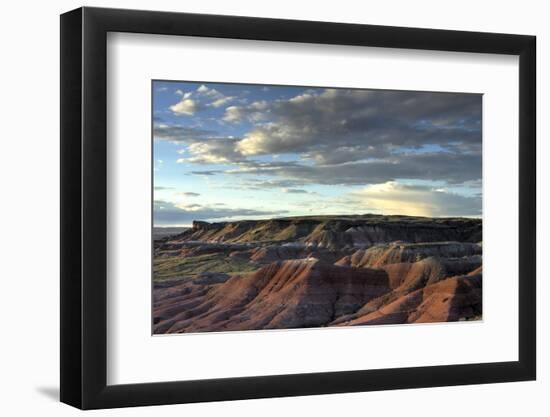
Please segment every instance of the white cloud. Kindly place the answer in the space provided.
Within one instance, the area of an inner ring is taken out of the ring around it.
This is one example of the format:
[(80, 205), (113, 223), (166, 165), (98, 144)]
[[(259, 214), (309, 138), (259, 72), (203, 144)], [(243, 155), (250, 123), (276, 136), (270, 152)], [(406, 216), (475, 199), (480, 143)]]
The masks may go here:
[(242, 114), (241, 107), (235, 106), (230, 106), (226, 108), (225, 113), (223, 117), (223, 120), (229, 122), (237, 122), (241, 120), (242, 118)]
[(182, 96), (185, 99), (190, 98), (192, 94), (192, 92), (185, 92), (180, 89), (179, 89), (175, 91), (175, 94), (178, 95)]
[(209, 91), (209, 88), (203, 84), (204, 85), (199, 86), (197, 89), (197, 91), (201, 93), (205, 93)]
[(247, 134), (245, 138), (241, 140), (237, 143), (236, 148), (241, 154), (246, 155), (254, 155), (262, 153), (267, 153), (263, 146), (266, 142), (267, 136), (265, 132), (261, 130), (257, 129)]
[(217, 108), (223, 106), (231, 101), (236, 97), (230, 96), (226, 96), (222, 93), (214, 88), (210, 88), (203, 84), (196, 89), (197, 93), (204, 97), (205, 97), (213, 101), (205, 105)]
[(196, 112), (197, 108), (197, 104), (196, 103), (193, 99), (187, 98), (183, 98), (182, 100), (174, 105), (170, 106), (170, 110), (174, 113), (178, 115), (192, 115)]
[(223, 120), (230, 122), (238, 122), (247, 119), (251, 121), (256, 122), (260, 121), (266, 118), (271, 111), (270, 107), (270, 103), (264, 100), (256, 101), (246, 106), (231, 106), (227, 108), (224, 115)]
[(245, 135), (243, 139), (237, 142), (236, 149), (244, 155), (261, 155), (263, 154), (293, 152), (294, 149), (299, 148), (304, 141), (308, 141), (309, 139), (304, 130), (302, 135), (299, 134), (290, 127), (285, 125), (265, 124), (257, 127)]
[(212, 103), (208, 104), (216, 108), (220, 107), (224, 105), (230, 101), (234, 99), (234, 97), (228, 96), (214, 100)]
[(311, 94), (306, 93), (294, 97), (290, 99), (289, 100), (290, 103), (298, 104), (305, 103), (313, 99), (314, 99), (315, 96)]
[(234, 147), (235, 140), (228, 138), (209, 138), (207, 141), (195, 142), (188, 144), (187, 150), (191, 156), (187, 158), (179, 158), (176, 163), (196, 163), (207, 164), (228, 163), (242, 161), (241, 155), (235, 151)]

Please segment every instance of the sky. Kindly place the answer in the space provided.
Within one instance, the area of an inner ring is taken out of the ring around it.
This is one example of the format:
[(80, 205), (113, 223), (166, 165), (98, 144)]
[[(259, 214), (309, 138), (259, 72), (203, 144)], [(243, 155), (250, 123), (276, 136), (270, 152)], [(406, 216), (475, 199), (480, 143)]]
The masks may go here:
[(457, 216), (480, 217), (482, 205), (482, 132), (481, 127), (482, 95), (472, 94), (234, 84), (197, 82), (153, 81), (154, 226), (190, 226), (194, 220), (223, 221), (315, 215), (373, 214), (394, 214), (439, 217)]

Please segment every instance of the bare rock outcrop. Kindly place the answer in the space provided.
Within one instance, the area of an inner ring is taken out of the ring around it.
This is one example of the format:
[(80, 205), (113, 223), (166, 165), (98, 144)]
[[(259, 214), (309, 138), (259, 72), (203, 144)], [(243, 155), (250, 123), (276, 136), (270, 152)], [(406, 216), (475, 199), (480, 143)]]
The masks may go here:
[(349, 322), (354, 319), (376, 311), (389, 304), (415, 291), (449, 278), (464, 275), (468, 276), (481, 275), (481, 256), (476, 255), (462, 258), (443, 258), (429, 257), (413, 263), (408, 262), (384, 265), (382, 269), (386, 271), (388, 275), (391, 291), (381, 296), (366, 303), (363, 307), (353, 314), (346, 317), (341, 317), (333, 324), (338, 324), (344, 322)]
[(230, 242), (236, 243), (285, 242), (299, 242), (312, 246), (333, 249), (366, 247), (394, 241), (417, 242), (439, 242), (443, 241), (478, 242), (482, 240), (482, 225), (480, 219), (453, 218), (430, 218), (407, 216), (388, 216), (365, 214), (366, 215), (293, 217), (275, 219), (212, 223), (201, 221), (192, 222), (194, 227), (170, 239), (175, 241)]
[(301, 259), (306, 259), (310, 258), (321, 259), (326, 263), (333, 263), (342, 256), (345, 252), (316, 247), (307, 246), (302, 244), (289, 244), (285, 245), (272, 245), (256, 248), (250, 258), (251, 261), (261, 264), (265, 264), (284, 260)]
[(467, 256), (480, 255), (483, 249), (477, 243), (461, 242), (440, 242), (418, 243), (406, 243), (398, 241), (380, 245), (377, 245), (367, 249), (360, 249), (351, 255), (338, 260), (337, 265), (360, 267), (379, 267), (389, 264), (415, 262), (429, 257), (450, 258), (459, 258)]
[(361, 310), (351, 318), (341, 319), (335, 324), (342, 325), (353, 325), (400, 324), (430, 322), (443, 322), (478, 319), (482, 313), (482, 278), (481, 274), (448, 278), (402, 296), (388, 303), (373, 311), (365, 312)]
[(155, 333), (170, 333), (279, 328), (296, 328), (325, 326), (340, 316), (354, 312), (370, 300), (390, 291), (387, 273), (381, 270), (337, 266), (312, 259), (285, 261), (272, 263), (253, 273), (233, 277), (224, 283), (206, 288), (187, 283), (160, 289), (154, 299)]
[(385, 265), (381, 267), (388, 273), (391, 288), (399, 288), (403, 291), (408, 291), (415, 290), (426, 285), (432, 284), (441, 280), (447, 277), (462, 275), (469, 273), (481, 267), (482, 258), (479, 254), (471, 256), (459, 258), (447, 258), (429, 257), (413, 263), (408, 262), (391, 264)]

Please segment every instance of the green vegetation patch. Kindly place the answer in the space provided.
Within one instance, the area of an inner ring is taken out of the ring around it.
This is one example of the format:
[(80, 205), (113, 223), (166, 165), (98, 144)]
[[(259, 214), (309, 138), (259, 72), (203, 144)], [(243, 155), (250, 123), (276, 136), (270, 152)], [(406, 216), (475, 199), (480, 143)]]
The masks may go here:
[(207, 272), (211, 272), (233, 274), (254, 271), (259, 267), (245, 260), (234, 257), (228, 257), (221, 253), (214, 253), (196, 256), (186, 257), (155, 257), (153, 266), (154, 278), (155, 281), (161, 281), (171, 279), (188, 277), (192, 278), (198, 274)]

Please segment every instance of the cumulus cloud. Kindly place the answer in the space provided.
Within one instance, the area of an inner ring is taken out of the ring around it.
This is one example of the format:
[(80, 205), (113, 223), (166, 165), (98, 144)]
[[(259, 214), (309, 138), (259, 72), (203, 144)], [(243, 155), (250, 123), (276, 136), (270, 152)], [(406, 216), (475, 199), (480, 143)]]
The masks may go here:
[(229, 122), (237, 122), (241, 120), (242, 118), (242, 108), (238, 106), (230, 106), (226, 108), (225, 113), (223, 117), (223, 120)]
[(220, 107), (228, 103), (235, 98), (233, 97), (232, 97), (226, 96), (228, 97), (224, 97), (216, 99), (208, 105), (215, 107), (215, 108)]
[(255, 155), (297, 152), (308, 152), (314, 155), (326, 155), (336, 149), (342, 154), (354, 155), (357, 150), (382, 148), (386, 151), (396, 146), (418, 147), (429, 144), (448, 145), (462, 144), (465, 150), (469, 144), (479, 145), (481, 138), (481, 95), (442, 93), (426, 93), (364, 90), (326, 89), (321, 92), (307, 92), (286, 100), (276, 100), (272, 102), (257, 102), (247, 106), (233, 106), (227, 109), (225, 115), (225, 121), (258, 120), (269, 116), (271, 122), (257, 126), (247, 134), (236, 147), (246, 155)]
[(183, 90), (179, 89), (178, 88), (175, 92), (176, 95), (179, 95), (183, 97), (183, 99), (191, 98), (192, 92), (184, 92)]
[(217, 108), (226, 105), (236, 98), (234, 97), (225, 95), (216, 89), (201, 85), (194, 91), (185, 91), (181, 89), (175, 90), (174, 94), (181, 96), (181, 100), (174, 105), (168, 106), (174, 115), (193, 116), (197, 111), (206, 107), (212, 107)]
[[(241, 154), (246, 156), (297, 152), (304, 141), (309, 141), (308, 136), (297, 134), (290, 126), (269, 124), (258, 127), (246, 134), (245, 137), (236, 144), (236, 148)], [(300, 151), (303, 152), (305, 148)]]
[[(222, 118), (227, 122), (237, 123), (245, 121), (254, 125), (241, 137), (217, 142), (204, 146), (193, 146), (194, 156), (186, 161), (197, 163), (237, 163), (240, 167), (230, 173), (249, 173), (281, 175), (290, 178), (304, 178), (305, 183), (318, 178), (320, 183), (333, 184), (351, 184), (384, 182), (397, 179), (429, 179), (457, 183), (481, 178), (481, 96), (471, 94), (431, 93), (336, 89), (310, 90), (286, 100), (257, 101), (245, 106), (228, 106)], [(259, 166), (254, 163), (257, 158), (266, 155), (276, 156), (284, 154), (300, 155), (302, 162), (280, 168), (276, 162)]]
[(213, 164), (222, 164), (234, 162), (244, 161), (244, 160), (241, 154), (235, 150), (235, 138), (210, 138), (203, 141), (198, 141), (188, 144), (187, 150), (192, 156), (185, 158), (180, 158), (176, 161), (179, 163), (190, 163)]
[(177, 205), (169, 201), (156, 200), (154, 203), (154, 225), (183, 224), (189, 224), (195, 220), (203, 220), (207, 221), (223, 219), (234, 219), (249, 218), (255, 216), (267, 216), (282, 215), (288, 212), (281, 210), (257, 210), (241, 208), (228, 208), (219, 206), (213, 207), (202, 206), (198, 204), (182, 205)]
[(236, 123), (244, 120), (248, 120), (254, 122), (260, 121), (265, 119), (271, 112), (271, 104), (267, 101), (263, 100), (253, 102), (245, 106), (231, 106), (226, 108), (223, 120)]
[(197, 110), (197, 104), (194, 100), (190, 98), (186, 98), (184, 93), (184, 96), (181, 101), (171, 106), (170, 105), (170, 109), (174, 114), (179, 115), (183, 115), (190, 116), (194, 114)]
[(227, 96), (222, 93), (214, 88), (210, 88), (203, 84), (196, 89), (197, 93), (202, 96), (206, 98), (212, 100), (205, 105), (210, 106), (216, 108), (221, 107), (236, 98), (232, 96)]

